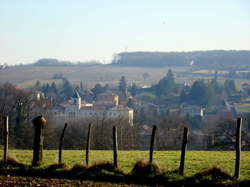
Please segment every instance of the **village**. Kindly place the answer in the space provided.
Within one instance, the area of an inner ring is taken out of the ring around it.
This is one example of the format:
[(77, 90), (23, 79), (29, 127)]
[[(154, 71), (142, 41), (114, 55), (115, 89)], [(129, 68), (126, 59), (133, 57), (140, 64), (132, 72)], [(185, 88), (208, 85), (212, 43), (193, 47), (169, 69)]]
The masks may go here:
[[(243, 133), (245, 134), (243, 144), (243, 148), (248, 146), (249, 140), (249, 113), (241, 110), (239, 106), (249, 105), (249, 101), (245, 98), (249, 97), (250, 89), (250, 85), (246, 83), (242, 84), (242, 88), (239, 90), (235, 88), (231, 81), (225, 81), (224, 88), (213, 79), (205, 84), (200, 80), (191, 85), (175, 83), (172, 71), (169, 71), (166, 76), (160, 80), (158, 84), (151, 87), (142, 88), (134, 84), (128, 87), (125, 77), (122, 77), (118, 87), (114, 87), (102, 86), (98, 84), (91, 90), (84, 90), (81, 85), (72, 90), (71, 95), (67, 100), (61, 100), (61, 102), (56, 102), (55, 94), (52, 89), (47, 88), (48, 92), (41, 92), (42, 88), (35, 91), (37, 98), (42, 99), (47, 103), (44, 108), (45, 116), (56, 126), (61, 126), (66, 122), (83, 123), (100, 123), (121, 124), (122, 127), (129, 127), (137, 129), (136, 133), (140, 138), (140, 144), (139, 149), (146, 149), (148, 145), (142, 142), (148, 142), (152, 129), (152, 125), (158, 125), (160, 129), (159, 134), (160, 137), (166, 136), (169, 137), (167, 141), (163, 142), (159, 139), (158, 144), (158, 149), (173, 148), (180, 144), (181, 128), (184, 126), (189, 126), (193, 135), (191, 149), (213, 149), (217, 146), (217, 149), (232, 149), (231, 143), (234, 139), (230, 125), (239, 116), (243, 117)], [(210, 99), (205, 89), (200, 98), (192, 99), (192, 90), (196, 91), (194, 86), (197, 82), (198, 89), (203, 89), (203, 86), (214, 87), (214, 93), (219, 97)], [(207, 97), (207, 100), (201, 100)], [(163, 90), (166, 88), (170, 90)], [(227, 93), (226, 97), (223, 95)]]

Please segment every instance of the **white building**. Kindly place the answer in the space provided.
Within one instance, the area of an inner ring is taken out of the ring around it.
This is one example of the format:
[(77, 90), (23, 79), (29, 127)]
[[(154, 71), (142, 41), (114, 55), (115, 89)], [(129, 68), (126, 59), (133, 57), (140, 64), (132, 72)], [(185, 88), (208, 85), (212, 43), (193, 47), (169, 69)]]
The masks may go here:
[(204, 115), (204, 108), (203, 108), (199, 106), (195, 106), (190, 105), (186, 106), (182, 106), (180, 109), (180, 114), (184, 116), (187, 115), (188, 115), (192, 117), (194, 117), (198, 116), (203, 117)]
[(92, 104), (90, 103), (85, 103), (81, 101), (81, 98), (77, 91), (75, 92), (69, 103), (64, 105), (53, 106), (50, 110), (50, 113), (53, 114), (55, 120), (58, 121), (76, 120), (80, 119), (93, 120), (99, 119), (100, 120), (119, 120), (127, 122), (129, 125), (133, 126), (133, 109), (120, 105), (118, 105), (118, 96), (114, 94), (105, 94), (107, 95), (102, 94), (96, 102)]

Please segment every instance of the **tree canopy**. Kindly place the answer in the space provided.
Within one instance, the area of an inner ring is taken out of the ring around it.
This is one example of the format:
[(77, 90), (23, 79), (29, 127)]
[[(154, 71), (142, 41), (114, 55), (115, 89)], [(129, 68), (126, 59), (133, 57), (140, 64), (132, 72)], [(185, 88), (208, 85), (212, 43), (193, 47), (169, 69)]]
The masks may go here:
[(164, 77), (154, 86), (155, 94), (159, 96), (162, 96), (167, 95), (176, 91), (176, 87), (174, 75), (171, 69), (169, 69), (165, 77)]

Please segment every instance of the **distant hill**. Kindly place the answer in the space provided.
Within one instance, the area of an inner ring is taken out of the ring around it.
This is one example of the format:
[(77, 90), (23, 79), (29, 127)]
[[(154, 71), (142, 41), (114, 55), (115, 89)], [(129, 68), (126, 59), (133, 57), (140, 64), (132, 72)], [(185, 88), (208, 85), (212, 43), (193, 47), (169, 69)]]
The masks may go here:
[(29, 65), (36, 66), (40, 66), (44, 67), (53, 66), (80, 66), (95, 65), (100, 64), (100, 63), (96, 61), (84, 62), (80, 62), (74, 63), (70, 61), (60, 61), (56, 59), (50, 58), (43, 58), (45, 59), (40, 59), (35, 62), (32, 64)]
[(117, 54), (112, 61), (112, 65), (125, 66), (134, 66), (153, 67), (176, 66), (196, 66), (209, 69), (213, 68), (220, 69), (228, 68), (229, 69), (234, 68), (232, 69), (243, 68), (250, 68), (250, 51), (248, 50), (235, 51), (233, 50), (228, 51), (224, 50), (212, 50), (210, 51), (204, 51), (182, 52), (126, 52)]

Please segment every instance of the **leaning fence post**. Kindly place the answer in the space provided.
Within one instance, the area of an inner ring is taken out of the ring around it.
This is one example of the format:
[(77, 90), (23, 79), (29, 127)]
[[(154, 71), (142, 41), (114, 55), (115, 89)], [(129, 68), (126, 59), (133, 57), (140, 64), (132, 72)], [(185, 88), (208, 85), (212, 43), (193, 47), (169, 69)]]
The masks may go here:
[(92, 125), (93, 124), (89, 123), (88, 132), (87, 138), (86, 153), (86, 159), (85, 157), (86, 161), (86, 165), (88, 166), (89, 162), (89, 156), (90, 144), (91, 130)]
[(60, 164), (62, 164), (62, 150), (64, 138), (65, 131), (67, 127), (67, 123), (65, 123), (62, 133), (60, 138), (59, 149), (59, 153), (58, 157), (59, 155), (58, 162)]
[(117, 152), (118, 148), (117, 141), (117, 130), (115, 126), (113, 126), (113, 152), (114, 166), (116, 169), (118, 167), (117, 158)]
[(8, 121), (8, 116), (5, 116), (4, 119), (4, 163), (8, 162), (7, 161), (8, 155), (8, 136), (9, 132)]
[(236, 141), (235, 145), (236, 153), (235, 166), (235, 170), (234, 177), (238, 179), (240, 175), (240, 167), (241, 151), (241, 134), (242, 122), (242, 118), (237, 118), (236, 136)]
[(153, 160), (153, 156), (154, 144), (155, 134), (156, 130), (156, 126), (154, 124), (152, 131), (151, 139), (150, 148), (150, 157), (149, 161), (151, 164)]
[(43, 153), (43, 138), (44, 140), (43, 130), (46, 123), (46, 121), (44, 117), (43, 116), (39, 116), (35, 118), (32, 121), (35, 128), (34, 142), (33, 149), (33, 157), (32, 166), (39, 166), (41, 164)]
[(188, 128), (186, 127), (184, 127), (183, 138), (181, 152), (181, 158), (180, 162), (179, 173), (180, 175), (184, 175), (184, 170), (185, 158), (185, 154), (187, 145), (188, 133)]

